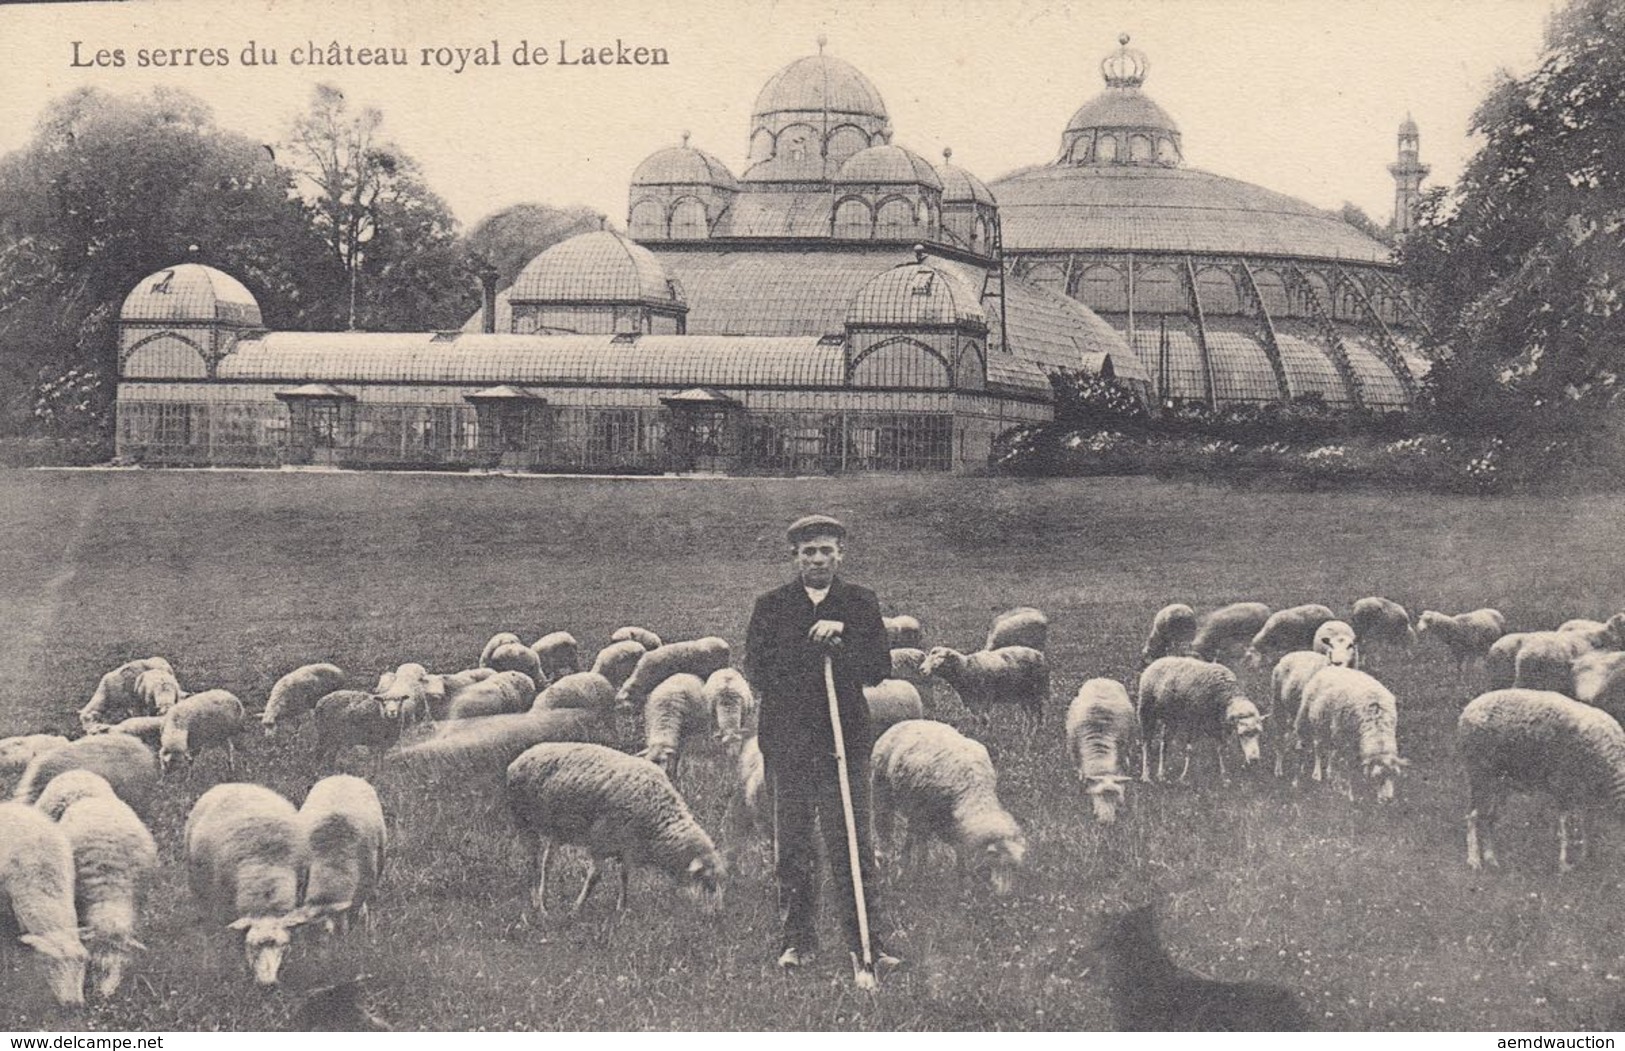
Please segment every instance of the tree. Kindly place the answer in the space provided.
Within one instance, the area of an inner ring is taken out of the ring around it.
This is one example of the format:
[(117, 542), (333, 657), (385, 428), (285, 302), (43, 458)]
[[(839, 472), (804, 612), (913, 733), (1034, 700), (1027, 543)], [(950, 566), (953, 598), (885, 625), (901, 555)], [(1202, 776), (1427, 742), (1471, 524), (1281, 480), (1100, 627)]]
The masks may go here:
[[(191, 259), (214, 264), (232, 273), (258, 297), (269, 325), (304, 328), (313, 289), (332, 282), (303, 206), (294, 194), (292, 177), (260, 144), (217, 127), (207, 106), (186, 93), (159, 89), (146, 96), (122, 97), (86, 88), (57, 99), (46, 109), (29, 146), (0, 159), (0, 421), (11, 432), (28, 427), (41, 406), (54, 433), (73, 429), (67, 411), (82, 404), (104, 408), (117, 373), (116, 326), (119, 306), (135, 282), (158, 269)], [(63, 390), (97, 392), (100, 396), (63, 398)]]
[(334, 313), (334, 321), (351, 329), (411, 330), (454, 327), (478, 300), (472, 267), (457, 249), (457, 224), (441, 199), (428, 188), (414, 160), (397, 146), (381, 138), (382, 112), (370, 106), (353, 112), (340, 89), (323, 83), (315, 88), (309, 110), (295, 121), (292, 131), (292, 155), (306, 186), (318, 233), (343, 276), (344, 301)]
[(1421, 292), (1434, 337), (1457, 358), (1433, 383), (1440, 408), (1465, 420), (1496, 414), (1525, 432), (1577, 426), (1612, 406), (1625, 365), (1625, 150), (1625, 47), (1625, 0), (1576, 0), (1549, 23), (1544, 55), (1537, 70), (1519, 79), (1503, 72), (1475, 114), (1471, 128), (1485, 140), (1453, 191), (1434, 190), (1424, 197), (1417, 226), (1404, 240), (1401, 259), (1410, 282)]
[(1364, 209), (1351, 202), (1345, 202), (1336, 214), (1338, 218), (1354, 227), (1374, 240), (1386, 245), (1391, 245), (1393, 237), (1392, 232), (1374, 221)]
[(562, 208), (534, 202), (516, 204), (492, 213), (477, 222), (463, 239), (466, 252), (487, 263), (497, 271), (499, 287), (511, 284), (526, 264), (537, 255), (553, 245), (578, 234), (598, 229), (602, 219), (597, 212), (584, 206)]

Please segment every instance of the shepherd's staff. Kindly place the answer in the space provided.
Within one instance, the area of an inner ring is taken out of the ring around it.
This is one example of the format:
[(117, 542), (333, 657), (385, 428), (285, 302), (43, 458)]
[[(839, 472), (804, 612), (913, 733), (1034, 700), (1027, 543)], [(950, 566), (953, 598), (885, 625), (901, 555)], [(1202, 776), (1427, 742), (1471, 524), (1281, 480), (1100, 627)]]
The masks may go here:
[(875, 971), (868, 920), (866, 898), (861, 869), (855, 812), (853, 804), (833, 669), (832, 655), (825, 653), (823, 671), (833, 736), (834, 749), (840, 790), (862, 957), (863, 970), (873, 975)]

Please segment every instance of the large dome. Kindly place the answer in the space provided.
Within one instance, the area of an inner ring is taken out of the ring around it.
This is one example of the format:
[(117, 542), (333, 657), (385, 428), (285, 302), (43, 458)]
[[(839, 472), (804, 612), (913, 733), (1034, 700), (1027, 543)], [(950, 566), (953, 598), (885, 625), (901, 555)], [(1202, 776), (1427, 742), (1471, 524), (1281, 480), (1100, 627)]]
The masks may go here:
[(549, 248), (530, 261), (518, 275), (509, 293), (510, 304), (533, 303), (577, 304), (588, 303), (640, 303), (654, 305), (671, 305), (684, 303), (681, 291), (652, 252), (618, 233), (605, 230), (578, 235)]
[(777, 114), (822, 112), (851, 117), (868, 117), (886, 121), (887, 112), (879, 93), (867, 77), (847, 61), (822, 53), (793, 61), (770, 78), (757, 97), (752, 113), (752, 124)]
[(239, 325), (258, 326), (262, 324), (260, 309), (252, 294), (236, 279), (215, 268), (195, 263), (184, 263), (158, 272), (139, 282), (124, 300), (120, 313), (121, 321), (231, 322)]

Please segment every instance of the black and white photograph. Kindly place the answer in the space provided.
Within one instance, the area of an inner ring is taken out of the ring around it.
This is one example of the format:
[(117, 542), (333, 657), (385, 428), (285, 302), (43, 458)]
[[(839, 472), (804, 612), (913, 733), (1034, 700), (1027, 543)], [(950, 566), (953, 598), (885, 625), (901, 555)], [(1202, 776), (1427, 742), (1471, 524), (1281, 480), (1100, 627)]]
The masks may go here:
[(0, 1032), (153, 1035), (210, 1032), (1478, 1032), (1487, 1046), (1608, 1047), (1625, 1016), (1625, 0), (727, 0), (95, 2), (0, 3)]

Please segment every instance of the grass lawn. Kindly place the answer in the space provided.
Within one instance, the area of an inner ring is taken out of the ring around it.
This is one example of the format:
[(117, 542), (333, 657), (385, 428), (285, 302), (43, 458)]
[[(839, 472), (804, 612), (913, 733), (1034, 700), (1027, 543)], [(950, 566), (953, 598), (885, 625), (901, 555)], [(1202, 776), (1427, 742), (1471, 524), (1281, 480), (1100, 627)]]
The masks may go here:
[[(1165, 941), (1181, 963), (1221, 977), (1284, 983), (1331, 1029), (1558, 1030), (1604, 1025), (1615, 1015), (1625, 974), (1625, 838), (1606, 820), (1587, 867), (1559, 878), (1551, 804), (1516, 796), (1501, 821), (1502, 872), (1474, 875), (1464, 864), (1466, 781), (1453, 747), (1455, 716), (1470, 693), (1438, 650), (1388, 659), (1377, 672), (1399, 697), (1401, 752), (1413, 762), (1391, 807), (1248, 775), (1223, 785), (1205, 755), (1188, 786), (1129, 786), (1128, 810), (1115, 828), (1097, 828), (1062, 748), (1061, 712), (1081, 681), (1103, 675), (1133, 684), (1141, 640), (1156, 609), (1178, 600), (1202, 610), (1243, 598), (1282, 606), (1317, 600), (1345, 613), (1357, 597), (1385, 594), (1413, 611), (1498, 606), (1517, 630), (1625, 609), (1625, 509), (1617, 497), (1555, 499), (1259, 492), (1128, 479), (1044, 481), (903, 477), (814, 480), (612, 480), (301, 473), (1, 471), (0, 489), (0, 735), (69, 728), (103, 672), (134, 656), (167, 655), (187, 689), (230, 688), (257, 710), (278, 676), (307, 661), (334, 660), (361, 686), (407, 659), (446, 671), (473, 665), (491, 633), (571, 630), (590, 654), (621, 624), (645, 624), (670, 640), (718, 633), (740, 647), (753, 596), (786, 578), (782, 525), (809, 510), (837, 514), (854, 529), (845, 574), (924, 623), (928, 642), (974, 649), (995, 609), (1034, 604), (1050, 614), (1054, 700), (1037, 734), (1001, 711), (988, 732), (1005, 804), (1028, 831), (1028, 866), (1015, 894), (1001, 899), (956, 874), (945, 847), (925, 872), (892, 874), (883, 891), (913, 963), (872, 999), (855, 993), (834, 952), (791, 981), (776, 974), (773, 890), (761, 843), (741, 842), (724, 912), (708, 916), (651, 874), (635, 874), (628, 909), (617, 915), (604, 887), (576, 918), (560, 914), (524, 924), (530, 863), (484, 786), (418, 782), (387, 771), (380, 785), (394, 841), (372, 928), (337, 940), (298, 935), (278, 994), (257, 993), (243, 969), (239, 937), (195, 918), (179, 838), (191, 801), (225, 775), (224, 757), (205, 756), (191, 778), (167, 781), (153, 824), (163, 863), (139, 930), (147, 946), (117, 996), (64, 1019), (14, 940), (0, 948), (0, 1029), (61, 1026), (128, 1030), (281, 1029), (304, 988), (365, 972), (379, 1013), (401, 1029), (787, 1029), (1108, 1028), (1110, 1019), (1088, 949), (1103, 913), (1159, 895)], [(316, 776), (307, 740), (262, 741), (255, 732), (243, 774), (299, 800)], [(706, 827), (717, 833), (733, 776), (719, 757), (686, 761), (678, 782)], [(946, 687), (933, 715), (972, 729)], [(556, 894), (585, 871), (571, 852)], [(840, 940), (826, 916), (825, 947)]]

